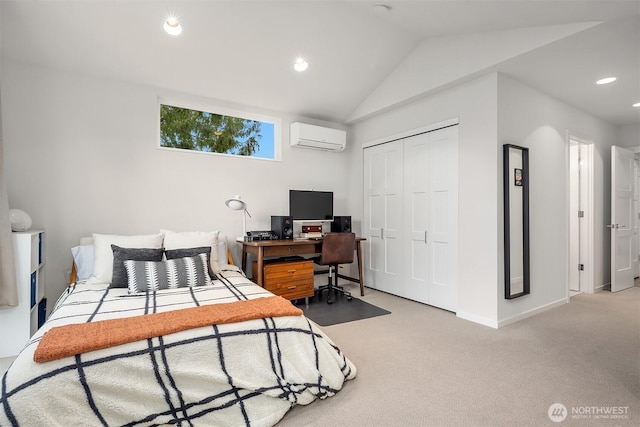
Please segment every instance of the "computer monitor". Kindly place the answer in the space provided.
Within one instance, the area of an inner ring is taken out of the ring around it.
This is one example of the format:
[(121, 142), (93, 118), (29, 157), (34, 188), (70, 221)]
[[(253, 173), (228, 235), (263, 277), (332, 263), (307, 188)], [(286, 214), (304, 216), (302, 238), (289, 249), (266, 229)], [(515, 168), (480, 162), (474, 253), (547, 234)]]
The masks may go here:
[(289, 215), (296, 221), (331, 221), (333, 218), (333, 192), (327, 191), (295, 190), (290, 190), (289, 199)]

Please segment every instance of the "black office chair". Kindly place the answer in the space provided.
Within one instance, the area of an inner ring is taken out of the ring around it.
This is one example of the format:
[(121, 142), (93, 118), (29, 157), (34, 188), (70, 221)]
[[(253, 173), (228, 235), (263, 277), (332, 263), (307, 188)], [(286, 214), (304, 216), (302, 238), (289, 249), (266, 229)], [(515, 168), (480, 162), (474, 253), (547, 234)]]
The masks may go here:
[[(349, 301), (352, 299), (351, 294), (342, 287), (338, 285), (338, 265), (343, 264), (352, 263), (354, 259), (355, 241), (355, 233), (332, 232), (324, 235), (322, 242), (322, 249), (321, 256), (314, 260), (316, 264), (329, 266), (328, 284), (317, 289), (316, 293), (319, 299), (323, 291), (327, 290), (328, 294), (327, 304), (333, 304), (332, 293), (338, 293), (345, 295)], [(335, 274), (335, 285), (332, 278)]]

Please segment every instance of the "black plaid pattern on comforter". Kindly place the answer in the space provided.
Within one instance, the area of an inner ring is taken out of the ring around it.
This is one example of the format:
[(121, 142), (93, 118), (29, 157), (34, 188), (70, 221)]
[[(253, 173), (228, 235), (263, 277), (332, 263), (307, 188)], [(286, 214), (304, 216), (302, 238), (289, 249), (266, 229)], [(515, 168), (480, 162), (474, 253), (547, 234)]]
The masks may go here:
[(163, 425), (198, 426), (266, 426), (276, 424), (292, 406), (309, 404), (316, 399), (330, 397), (341, 389), (344, 381), (356, 377), (356, 368), (326, 335), (303, 316), (269, 318), (198, 328), (40, 364), (33, 362), (33, 354), (43, 333), (54, 326), (132, 316), (204, 305), (264, 297), (272, 294), (248, 280), (236, 268), (228, 267), (211, 286), (160, 291), (141, 295), (128, 295), (126, 289), (109, 289), (105, 286), (76, 284), (61, 297), (49, 319), (31, 340), (1, 379), (0, 426), (120, 426)]

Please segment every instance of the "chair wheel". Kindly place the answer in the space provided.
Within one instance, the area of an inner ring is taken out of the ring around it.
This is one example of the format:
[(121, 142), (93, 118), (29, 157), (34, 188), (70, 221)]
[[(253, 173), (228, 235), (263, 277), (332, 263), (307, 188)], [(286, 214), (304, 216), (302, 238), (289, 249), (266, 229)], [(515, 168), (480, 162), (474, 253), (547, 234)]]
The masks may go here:
[(348, 295), (347, 298), (348, 301), (351, 301), (352, 300), (352, 296)]
[(332, 299), (328, 299), (327, 302), (327, 304), (333, 304), (333, 300)]

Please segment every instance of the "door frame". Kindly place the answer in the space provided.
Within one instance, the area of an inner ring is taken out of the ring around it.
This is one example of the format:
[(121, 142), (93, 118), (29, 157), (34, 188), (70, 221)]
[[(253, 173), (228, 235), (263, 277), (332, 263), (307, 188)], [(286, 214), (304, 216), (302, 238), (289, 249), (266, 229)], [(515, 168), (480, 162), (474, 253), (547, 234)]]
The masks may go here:
[[(572, 245), (579, 244), (572, 241), (570, 231), (572, 215), (578, 215), (570, 210), (570, 176), (571, 172), (570, 165), (571, 159), (570, 148), (573, 140), (585, 148), (586, 154), (585, 164), (581, 170), (580, 190), (585, 199), (581, 205), (585, 212), (584, 220), (586, 224), (582, 228), (585, 232), (580, 234), (579, 253), (585, 255), (580, 258), (584, 266), (584, 270), (580, 277), (580, 292), (595, 293), (594, 279), (595, 257), (594, 237), (595, 233), (594, 175), (594, 164), (595, 144), (591, 141), (577, 136), (571, 132), (567, 132), (566, 144), (567, 166), (567, 175), (566, 184), (567, 192), (566, 203), (567, 217), (567, 259), (571, 260)], [(566, 273), (567, 301), (570, 296), (570, 269)], [(577, 268), (578, 266), (569, 265), (568, 268)]]

